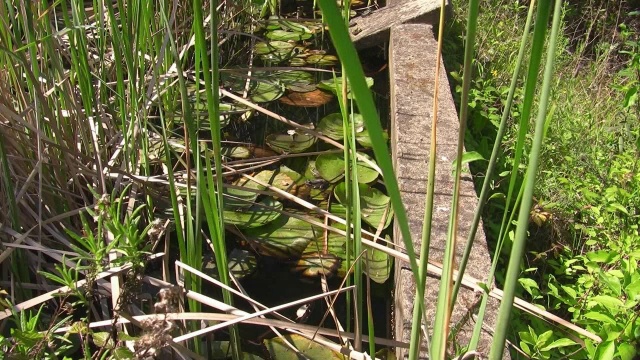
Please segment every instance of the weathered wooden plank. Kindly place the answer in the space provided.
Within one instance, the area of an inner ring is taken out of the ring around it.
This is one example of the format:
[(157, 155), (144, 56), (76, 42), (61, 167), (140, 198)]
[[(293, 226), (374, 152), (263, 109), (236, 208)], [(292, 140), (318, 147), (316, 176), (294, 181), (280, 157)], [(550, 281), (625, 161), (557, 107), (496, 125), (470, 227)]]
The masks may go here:
[(401, 24), (418, 22), (435, 23), (440, 8), (441, 0), (403, 0), (401, 1), (390, 1), (386, 7), (376, 10), (365, 16), (360, 16), (352, 19), (350, 23), (350, 32), (353, 40), (358, 48), (364, 48), (388, 41), (389, 30), (392, 26)]

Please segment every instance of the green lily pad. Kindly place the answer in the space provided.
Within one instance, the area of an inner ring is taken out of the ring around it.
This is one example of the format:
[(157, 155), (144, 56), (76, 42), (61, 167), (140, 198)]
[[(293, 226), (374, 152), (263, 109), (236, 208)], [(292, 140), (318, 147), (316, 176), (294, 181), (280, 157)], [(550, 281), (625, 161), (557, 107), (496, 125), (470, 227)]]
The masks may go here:
[(321, 231), (305, 221), (292, 217), (286, 215), (282, 215), (276, 220), (264, 226), (244, 230), (243, 232), (247, 239), (252, 242), (259, 252), (264, 255), (286, 260), (295, 259), (299, 258), (308, 244), (316, 238), (321, 232)]
[(252, 153), (250, 149), (246, 146), (223, 146), (221, 149), (222, 156), (237, 159), (246, 159), (250, 157)]
[[(325, 346), (319, 344), (297, 334), (287, 334), (287, 335), (282, 336), (303, 354), (305, 358), (312, 360), (343, 360), (344, 356), (331, 350)], [(273, 359), (282, 360), (298, 360), (301, 358), (296, 352), (289, 348), (281, 338), (277, 337), (272, 339), (264, 340), (264, 344)]]
[(285, 88), (291, 91), (300, 92), (307, 92), (315, 90), (316, 88), (315, 80), (312, 74), (306, 71), (296, 70), (290, 70), (286, 71), (280, 71), (274, 72), (271, 76), (279, 81), (284, 84)]
[(301, 67), (306, 65), (307, 64), (305, 60), (301, 58), (294, 57), (290, 59), (290, 66), (297, 67)]
[[(346, 262), (346, 240), (345, 236), (334, 233), (329, 233), (326, 244), (323, 236), (309, 244), (302, 255), (313, 259), (313, 255), (324, 251), (335, 256), (340, 260), (339, 267), (331, 270), (337, 271), (337, 276), (344, 277), (349, 269), (347, 268), (357, 256), (350, 254), (351, 262)], [(392, 259), (389, 255), (382, 251), (365, 246), (367, 253), (363, 258), (363, 267), (366, 274), (374, 281), (378, 283), (383, 283), (389, 278), (391, 270)], [(332, 262), (322, 263), (325, 270), (328, 270)], [(315, 260), (316, 267), (320, 266), (319, 261)], [(313, 269), (315, 270), (322, 271), (322, 269)], [(386, 240), (391, 240), (388, 236)]]
[(316, 54), (312, 55), (309, 55), (305, 60), (307, 64), (319, 66), (332, 66), (337, 64), (338, 63), (338, 59), (337, 57), (333, 55), (321, 54)]
[(272, 41), (268, 42), (258, 42), (254, 47), (254, 51), (259, 55), (263, 55), (271, 53), (274, 51), (282, 51), (291, 52), (295, 46), (294, 44), (288, 42), (282, 41)]
[(305, 151), (315, 144), (317, 138), (311, 135), (294, 132), (292, 135), (288, 134), (272, 134), (266, 137), (266, 141), (267, 145), (280, 154), (300, 153)]
[(312, 36), (312, 34), (303, 32), (295, 31), (289, 31), (277, 29), (275, 30), (271, 30), (266, 33), (266, 37), (271, 40), (280, 41), (298, 41), (310, 39)]
[(262, 226), (271, 222), (279, 218), (281, 214), (278, 210), (282, 211), (283, 207), (282, 203), (268, 197), (248, 208), (244, 207), (232, 207), (225, 204), (224, 215), (224, 220), (225, 224), (234, 225), (240, 228), (253, 228)]
[(232, 184), (238, 187), (242, 187), (242, 189), (236, 188), (224, 187), (223, 191), (224, 197), (224, 207), (230, 209), (235, 210), (239, 208), (250, 208), (258, 197), (257, 191), (266, 189), (265, 187), (255, 182), (241, 177)]
[[(390, 198), (384, 194), (379, 190), (370, 187), (364, 184), (359, 184), (361, 209), (361, 216), (362, 220), (374, 228), (378, 228), (382, 223), (382, 228), (387, 228), (390, 224), (393, 217), (393, 210), (390, 203)], [(334, 194), (340, 203), (344, 204), (346, 197), (345, 183), (344, 182), (337, 185), (334, 190)]]
[(294, 31), (294, 32), (307, 33), (311, 34), (313, 31), (308, 27), (303, 24), (304, 23), (298, 22), (290, 21), (276, 15), (269, 17), (266, 28), (269, 30), (274, 30), (278, 29)]
[[(318, 88), (332, 92), (335, 94), (342, 94), (342, 77), (338, 77), (338, 78), (321, 81), (318, 85)], [(369, 88), (374, 85), (374, 80), (370, 77), (366, 77), (366, 83)], [(347, 98), (352, 99), (351, 91), (350, 87), (350, 83), (347, 83)], [(307, 58), (307, 63), (309, 60)]]
[[(328, 115), (321, 119), (318, 125), (317, 129), (325, 135), (329, 137), (334, 140), (341, 140), (344, 138), (343, 123), (342, 115), (339, 113), (333, 113)], [(353, 113), (351, 116), (354, 122), (356, 129), (356, 134), (358, 134), (358, 131), (362, 131), (364, 122), (363, 118), (361, 114)]]
[[(331, 183), (335, 183), (344, 177), (344, 166), (345, 161), (343, 156), (339, 154), (321, 154), (316, 159), (315, 166), (320, 176)], [(378, 172), (362, 161), (357, 160), (358, 182), (363, 184), (372, 182), (376, 180), (378, 176)], [(372, 159), (365, 154), (358, 153), (372, 160)]]
[[(362, 131), (358, 132), (356, 132), (356, 141), (362, 146), (368, 148), (372, 148), (372, 142), (369, 133), (367, 129), (362, 129)], [(388, 142), (389, 137), (387, 132), (383, 131), (382, 135), (385, 142)]]
[[(368, 250), (365, 256), (364, 265), (365, 271), (371, 280), (382, 285), (390, 276), (393, 260), (388, 254), (380, 250), (368, 247), (364, 247)], [(388, 241), (390, 238), (386, 237)]]
[(268, 42), (260, 42), (255, 45), (254, 48), (255, 53), (260, 56), (263, 61), (274, 62), (280, 62), (291, 58), (295, 56), (294, 50), (295, 46), (294, 44), (284, 41), (270, 41)]
[(249, 95), (252, 101), (259, 103), (268, 102), (274, 101), (281, 97), (284, 93), (283, 85), (277, 82), (256, 81), (252, 81), (249, 91)]

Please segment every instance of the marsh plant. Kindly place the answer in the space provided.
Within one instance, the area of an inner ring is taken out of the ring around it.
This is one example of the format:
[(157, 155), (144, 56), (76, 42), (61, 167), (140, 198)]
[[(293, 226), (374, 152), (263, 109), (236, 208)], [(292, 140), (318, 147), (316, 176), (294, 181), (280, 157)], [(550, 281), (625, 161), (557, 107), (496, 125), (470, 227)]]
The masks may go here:
[[(510, 86), (486, 95), (472, 79), (480, 1), (469, 0), (460, 83), (460, 124), (452, 209), (435, 319), (427, 319), (429, 340), (421, 333), (432, 221), (436, 156), (430, 156), (422, 250), (415, 253), (385, 132), (372, 93), (373, 78), (366, 77), (348, 30), (349, 18), (365, 5), (331, 0), (305, 1), (290, 14), (285, 2), (269, 1), (92, 1), (53, 2), (1, 2), (0, 8), (0, 122), (0, 229), (5, 247), (0, 255), (4, 270), (1, 319), (14, 318), (0, 344), (11, 356), (127, 358), (150, 356), (192, 358), (284, 358), (304, 356), (315, 359), (350, 357), (360, 359), (393, 342), (375, 337), (370, 282), (387, 283), (394, 260), (408, 261), (418, 283), (409, 351), (410, 360), (417, 358), (424, 343), (433, 359), (475, 353), (500, 254), (508, 252), (500, 309), (489, 358), (502, 359), (513, 313), (514, 297), (524, 288), (536, 299), (536, 286), (521, 274), (544, 138), (553, 132), (547, 120), (563, 1), (530, 1)], [(500, 228), (492, 269), (485, 284), (475, 284), (474, 290), (485, 290), (470, 344), (449, 344), (451, 315), (483, 209), (497, 176), (506, 178), (504, 215), (496, 222)], [(625, 252), (633, 250), (634, 234), (628, 233), (607, 254), (599, 250), (583, 259), (584, 264), (550, 263), (566, 272), (590, 269), (589, 275), (581, 273), (582, 292), (596, 274), (612, 290), (607, 302), (574, 311), (575, 318), (614, 322), (611, 328), (630, 340), (637, 330), (616, 326), (637, 304), (635, 263)], [(249, 296), (239, 280), (255, 272), (266, 257), (284, 264), (318, 284), (321, 293), (269, 308)], [(552, 319), (580, 334), (556, 337), (537, 328), (519, 332), (519, 345), (528, 355), (544, 358), (581, 347), (588, 353), (630, 355), (629, 347), (549, 316), (548, 312), (531, 310), (533, 318)], [(471, 233), (459, 267), (454, 263), (462, 164), (484, 156), (489, 159)], [(494, 96), (505, 105), (489, 111), (488, 120), (496, 128), (495, 145), (473, 153), (464, 153), (467, 118)], [(629, 157), (620, 157), (611, 172), (604, 209), (630, 213), (635, 191)], [(296, 324), (278, 311), (296, 307), (302, 320), (311, 301), (323, 303), (323, 322), (330, 317), (339, 331)], [(276, 337), (253, 342), (243, 338), (240, 323), (268, 326)], [(508, 175), (495, 173), (505, 134), (513, 148)], [(620, 83), (629, 112), (636, 110), (637, 84), (630, 78)], [(438, 31), (438, 60), (442, 55), (446, 5), (443, 0)], [(431, 151), (435, 155), (438, 99), (434, 98)], [(609, 265), (624, 265), (629, 271), (621, 277), (605, 272)], [(392, 220), (402, 236), (404, 248), (390, 240)], [(336, 313), (336, 298), (344, 292), (346, 315)], [(611, 315), (586, 316), (602, 305)], [(509, 133), (506, 125), (516, 113), (517, 130)], [(555, 292), (558, 306), (570, 300), (563, 293)], [(533, 219), (537, 225), (547, 213), (542, 208)], [(622, 304), (614, 296), (624, 292), (630, 299)], [(255, 313), (239, 309), (239, 303), (251, 305)], [(160, 296), (154, 307), (148, 305), (153, 293)], [(331, 277), (342, 279), (333, 290)], [(44, 294), (53, 285), (63, 287)]]

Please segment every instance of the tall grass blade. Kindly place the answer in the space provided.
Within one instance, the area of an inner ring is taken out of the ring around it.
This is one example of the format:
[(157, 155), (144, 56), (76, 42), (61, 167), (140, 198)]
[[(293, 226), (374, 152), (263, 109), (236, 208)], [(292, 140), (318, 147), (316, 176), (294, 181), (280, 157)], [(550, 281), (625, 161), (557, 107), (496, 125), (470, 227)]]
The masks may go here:
[[(535, 7), (536, 0), (531, 0), (529, 7), (528, 14), (520, 44), (519, 50), (509, 90), (496, 136), (490, 159), (486, 170), (485, 177), (479, 197), (473, 220), (466, 242), (465, 248), (460, 263), (458, 276), (455, 283), (453, 292), (452, 299), (456, 299), (471, 251), (486, 202), (489, 196), (490, 188), (502, 142), (506, 129), (515, 92), (517, 88), (518, 80), (524, 57), (530, 28)], [(494, 274), (490, 274), (487, 281), (491, 284), (493, 275)], [(495, 252), (500, 254), (500, 249)], [(461, 102), (462, 105), (467, 102)], [(494, 257), (494, 260), (499, 257)], [(482, 324), (482, 321), (477, 322)], [(465, 73), (467, 72), (465, 67)]]
[[(445, 359), (450, 320), (454, 303), (452, 299), (453, 282), (453, 270), (455, 266), (455, 256), (458, 227), (458, 215), (462, 158), (464, 150), (464, 139), (467, 121), (469, 90), (471, 79), (471, 68), (475, 47), (475, 41), (479, 2), (478, 0), (470, 0), (469, 5), (469, 14), (465, 44), (464, 67), (464, 73), (459, 121), (459, 129), (457, 149), (457, 154), (451, 212), (448, 229), (443, 265), (443, 275), (440, 282), (434, 326), (431, 353), (431, 359)], [(441, 17), (441, 26), (439, 36), (439, 47), (441, 47), (444, 20)], [(440, 11), (444, 11), (444, 3)], [(435, 157), (435, 151), (430, 157)], [(441, 61), (438, 56), (437, 61)]]
[[(505, 281), (504, 296), (499, 310), (494, 337), (490, 352), (490, 359), (502, 359), (506, 337), (513, 306), (513, 302), (520, 272), (520, 265), (526, 242), (530, 211), (533, 201), (533, 193), (540, 157), (542, 141), (544, 135), (545, 125), (554, 69), (556, 46), (561, 19), (562, 1), (556, 1), (554, 11), (552, 27), (547, 50), (547, 55), (538, 111), (535, 127), (535, 131), (529, 161), (529, 165), (524, 185), (523, 199), (520, 208), (516, 231)], [(541, 1), (540, 6), (548, 5), (548, 1)], [(539, 19), (547, 19), (549, 10), (547, 10), (547, 16), (543, 16)]]

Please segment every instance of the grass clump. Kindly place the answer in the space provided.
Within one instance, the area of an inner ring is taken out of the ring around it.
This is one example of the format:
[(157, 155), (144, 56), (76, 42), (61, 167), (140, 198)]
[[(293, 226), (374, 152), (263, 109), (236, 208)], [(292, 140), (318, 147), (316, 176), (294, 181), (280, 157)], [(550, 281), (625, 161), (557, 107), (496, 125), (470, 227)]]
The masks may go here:
[[(563, 31), (559, 34), (556, 67), (550, 106), (552, 110), (545, 123), (545, 139), (533, 206), (530, 210), (530, 224), (526, 258), (522, 266), (518, 294), (601, 336), (605, 340), (599, 344), (586, 340), (576, 342), (546, 323), (522, 317), (512, 325), (512, 339), (526, 355), (535, 358), (604, 358), (617, 356), (622, 359), (633, 359), (637, 351), (640, 328), (637, 307), (640, 300), (640, 273), (637, 265), (640, 258), (640, 236), (638, 230), (640, 215), (640, 171), (637, 159), (640, 153), (637, 92), (639, 88), (640, 33), (636, 32), (640, 14), (626, 1), (593, 1), (587, 4), (568, 1), (563, 4)], [(477, 151), (488, 159), (500, 119), (510, 79), (505, 76), (513, 70), (520, 40), (515, 29), (525, 21), (527, 4), (523, 2), (493, 0), (480, 13), (474, 81), (470, 93), (470, 115), (466, 149)], [(500, 232), (500, 220), (494, 216), (513, 205), (504, 203), (514, 154), (523, 93), (516, 92), (500, 160), (498, 164), (498, 175), (493, 181), (493, 194), (483, 217), (488, 235), (496, 240), (501, 234), (510, 240), (509, 232)], [(454, 1), (454, 21), (450, 29), (448, 67), (456, 81), (460, 50), (455, 35), (465, 15), (464, 1)], [(480, 167), (472, 165), (472, 170), (481, 184), (483, 178)], [(523, 179), (527, 164), (519, 168), (518, 178)], [(497, 274), (498, 283), (505, 275)]]

